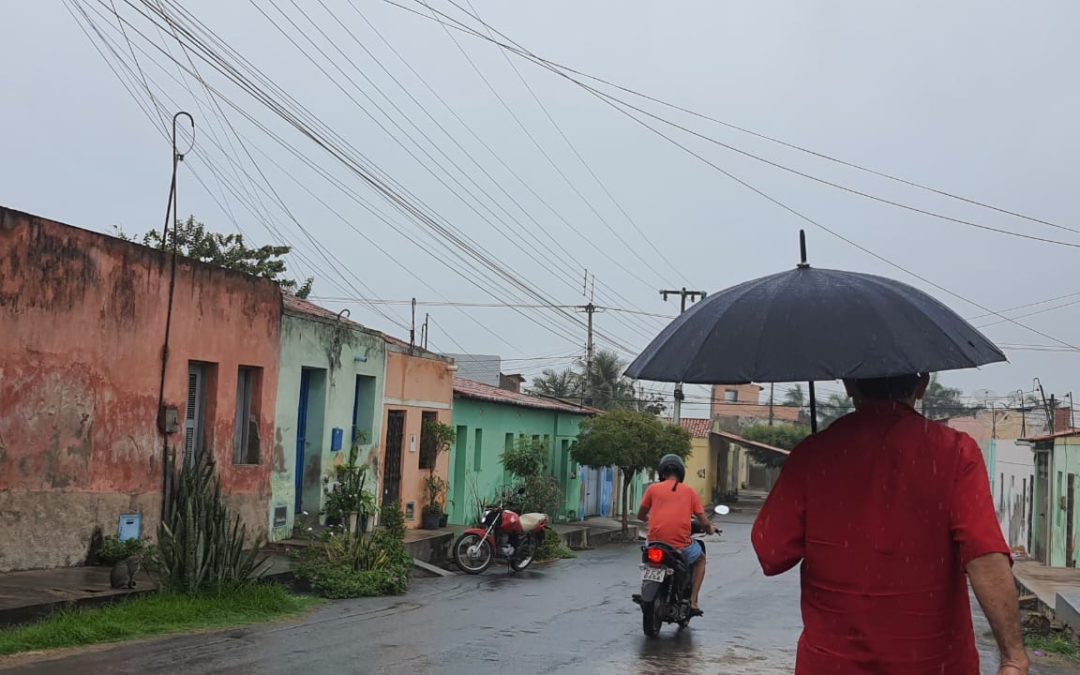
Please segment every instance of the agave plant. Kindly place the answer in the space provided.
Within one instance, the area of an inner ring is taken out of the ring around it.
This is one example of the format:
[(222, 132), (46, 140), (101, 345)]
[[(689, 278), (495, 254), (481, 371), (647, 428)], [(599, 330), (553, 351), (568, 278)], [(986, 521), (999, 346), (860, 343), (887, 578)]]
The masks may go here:
[(262, 554), (261, 540), (253, 541), (250, 549), (246, 550), (247, 532), (238, 515), (232, 518), (222, 498), (220, 481), (214, 474), (214, 464), (209, 452), (203, 452), (193, 461), (183, 461), (178, 470), (175, 454), (171, 456), (163, 518), (158, 530), (158, 549), (156, 555), (163, 585), (175, 590), (191, 592), (249, 583), (260, 578), (265, 571), (267, 556)]

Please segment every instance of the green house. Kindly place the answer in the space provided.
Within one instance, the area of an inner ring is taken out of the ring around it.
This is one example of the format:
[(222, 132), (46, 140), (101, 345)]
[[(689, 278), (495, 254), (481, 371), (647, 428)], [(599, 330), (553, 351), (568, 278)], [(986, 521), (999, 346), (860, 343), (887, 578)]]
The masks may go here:
[(450, 458), (449, 522), (458, 525), (475, 524), (478, 502), (495, 497), (501, 488), (510, 484), (513, 478), (504, 469), (500, 457), (505, 450), (522, 441), (540, 442), (548, 450), (547, 471), (558, 480), (563, 496), (556, 513), (549, 514), (556, 521), (577, 520), (585, 492), (579, 468), (570, 458), (570, 450), (577, 437), (581, 420), (600, 411), (559, 400), (531, 395), (461, 378), (454, 381), (453, 425), (456, 431), (456, 440)]

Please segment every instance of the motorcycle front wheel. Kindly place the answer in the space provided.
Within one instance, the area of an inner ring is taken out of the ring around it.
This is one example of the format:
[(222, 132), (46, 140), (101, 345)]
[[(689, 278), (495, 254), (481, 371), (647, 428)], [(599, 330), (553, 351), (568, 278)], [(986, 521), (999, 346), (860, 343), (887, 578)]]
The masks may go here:
[(655, 637), (659, 635), (662, 625), (662, 620), (661, 615), (662, 605), (659, 601), (653, 600), (654, 601), (642, 602), (641, 604), (644, 634), (649, 637)]
[(492, 564), (494, 557), (494, 552), (488, 540), (474, 533), (463, 533), (454, 544), (454, 558), (457, 565), (463, 572), (474, 575), (482, 573)]

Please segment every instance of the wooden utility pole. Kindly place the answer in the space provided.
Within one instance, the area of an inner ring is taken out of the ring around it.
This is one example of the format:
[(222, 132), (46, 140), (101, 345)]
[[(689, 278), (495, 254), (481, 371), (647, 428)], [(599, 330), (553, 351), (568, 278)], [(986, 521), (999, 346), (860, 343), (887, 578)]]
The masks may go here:
[[(706, 298), (706, 291), (689, 290), (684, 287), (677, 290), (659, 290), (665, 303), (671, 295), (676, 295), (680, 296), (680, 314), (686, 311), (688, 297), (693, 301)], [(676, 383), (674, 394), (673, 418), (673, 423), (677, 425), (681, 424), (681, 404), (685, 397), (682, 387), (682, 382)]]

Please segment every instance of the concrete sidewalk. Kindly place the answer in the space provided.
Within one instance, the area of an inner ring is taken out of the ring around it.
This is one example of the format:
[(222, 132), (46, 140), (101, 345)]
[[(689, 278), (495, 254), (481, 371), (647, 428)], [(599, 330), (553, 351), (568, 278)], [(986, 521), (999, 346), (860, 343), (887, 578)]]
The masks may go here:
[(1072, 568), (1050, 568), (1037, 561), (1031, 560), (1023, 560), (1014, 562), (1014, 575), (1024, 591), (1038, 598), (1041, 609), (1052, 612), (1058, 620), (1076, 633), (1080, 635), (1080, 569)]
[[(80, 607), (92, 607), (105, 605), (128, 597), (155, 591), (158, 587), (152, 576), (144, 569), (137, 576), (135, 589), (112, 590), (110, 583), (110, 567), (85, 566), (81, 567), (23, 571), (0, 574), (0, 628), (39, 620), (58, 610)], [(267, 571), (263, 579), (285, 581), (293, 578), (293, 561), (285, 555), (270, 552)]]
[(78, 567), (59, 569), (16, 572), (0, 574), (0, 626), (8, 626), (40, 619), (54, 611), (68, 607), (102, 605), (127, 596), (153, 591), (157, 586), (144, 569), (138, 575), (136, 589), (115, 590), (110, 587), (110, 567)]

